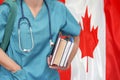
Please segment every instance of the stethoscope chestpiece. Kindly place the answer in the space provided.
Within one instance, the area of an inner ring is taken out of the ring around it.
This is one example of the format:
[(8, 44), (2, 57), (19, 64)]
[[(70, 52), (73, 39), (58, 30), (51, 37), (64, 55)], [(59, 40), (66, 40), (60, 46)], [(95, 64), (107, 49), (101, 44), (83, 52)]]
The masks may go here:
[(30, 49), (23, 49), (22, 51), (26, 53), (30, 52), (32, 50)]
[(54, 45), (54, 41), (53, 43), (52, 39), (50, 39), (50, 46), (53, 47)]

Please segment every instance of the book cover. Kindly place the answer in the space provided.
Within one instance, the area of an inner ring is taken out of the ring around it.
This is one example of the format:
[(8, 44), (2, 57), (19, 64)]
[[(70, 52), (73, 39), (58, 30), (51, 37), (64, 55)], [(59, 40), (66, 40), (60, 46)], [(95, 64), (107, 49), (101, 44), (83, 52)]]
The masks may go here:
[(67, 43), (67, 41), (63, 39), (61, 39), (57, 50), (55, 58), (53, 62), (53, 64), (54, 64), (59, 66), (60, 60), (61, 62), (62, 55), (64, 51), (65, 47)]

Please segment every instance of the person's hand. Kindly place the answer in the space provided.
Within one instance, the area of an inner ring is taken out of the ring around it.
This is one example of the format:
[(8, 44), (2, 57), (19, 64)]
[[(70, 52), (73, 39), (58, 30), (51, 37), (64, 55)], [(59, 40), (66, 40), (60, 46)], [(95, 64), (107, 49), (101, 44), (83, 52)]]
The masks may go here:
[(2, 66), (9, 71), (14, 73), (15, 72), (21, 69), (20, 65), (19, 65), (12, 59), (0, 48), (0, 65)]
[(65, 70), (69, 68), (71, 63), (70, 64), (69, 60), (66, 67), (62, 67), (55, 65), (50, 65), (52, 59), (52, 55), (50, 55), (47, 59), (47, 60), (49, 67), (49, 68), (54, 69), (58, 69)]
[(21, 68), (18, 64), (16, 67), (15, 66), (11, 72), (14, 73), (22, 69)]

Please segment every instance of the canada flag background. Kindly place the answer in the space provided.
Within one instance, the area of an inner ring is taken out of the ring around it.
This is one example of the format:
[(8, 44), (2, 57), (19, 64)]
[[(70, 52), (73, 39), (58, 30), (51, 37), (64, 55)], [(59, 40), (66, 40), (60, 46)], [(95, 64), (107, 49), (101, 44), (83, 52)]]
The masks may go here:
[(80, 43), (79, 48), (77, 54), (72, 62), (71, 67), (67, 70), (63, 71), (59, 71), (61, 80), (120, 80), (120, 9), (119, 4), (120, 6), (120, 0), (59, 0), (64, 3), (66, 3), (65, 4), (71, 12), (80, 25), (82, 29), (80, 35)]

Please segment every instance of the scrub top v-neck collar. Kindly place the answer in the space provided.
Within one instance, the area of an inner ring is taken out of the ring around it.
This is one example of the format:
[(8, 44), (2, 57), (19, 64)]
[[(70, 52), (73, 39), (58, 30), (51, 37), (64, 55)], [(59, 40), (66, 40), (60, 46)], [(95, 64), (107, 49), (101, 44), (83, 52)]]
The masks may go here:
[[(23, 1), (23, 10), (25, 14), (26, 11), (27, 10), (28, 13), (27, 13), (27, 15), (29, 15), (31, 19), (36, 20), (40, 17), (40, 15), (44, 13), (45, 4), (43, 0), (42, 6), (41, 6), (41, 8), (37, 14), (36, 17), (34, 17), (28, 5), (25, 3), (25, 1)], [(26, 7), (24, 8), (24, 7)], [(25, 9), (26, 8), (26, 9)], [(25, 15), (26, 15), (26, 14)]]

